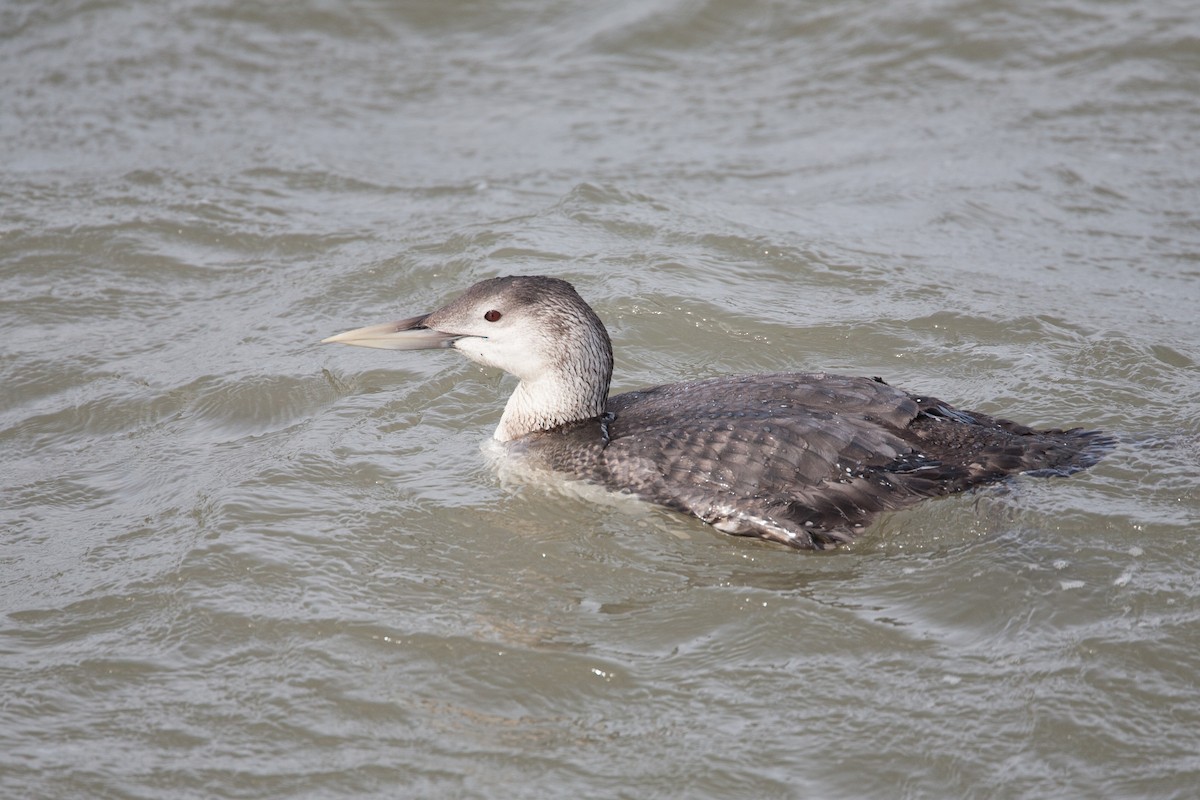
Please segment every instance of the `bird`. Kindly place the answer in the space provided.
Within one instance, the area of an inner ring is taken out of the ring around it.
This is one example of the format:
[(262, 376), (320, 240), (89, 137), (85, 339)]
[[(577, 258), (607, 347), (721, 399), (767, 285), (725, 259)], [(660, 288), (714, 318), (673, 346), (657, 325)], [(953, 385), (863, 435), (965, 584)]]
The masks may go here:
[(451, 348), (483, 366), (501, 369), (519, 379), (493, 435), (511, 458), (695, 517), (726, 534), (754, 537), (806, 551), (842, 547), (856, 540), (880, 513), (906, 508), (923, 499), (957, 493), (1015, 475), (1066, 476), (1094, 465), (1113, 444), (1104, 432), (1079, 428), (1039, 430), (977, 412), (960, 410), (932, 396), (905, 391), (878, 378), (814, 372), (782, 372), (725, 376), (656, 386), (609, 397), (614, 355), (606, 326), (570, 283), (555, 277), (523, 275), (483, 279), (437, 310), (391, 323), (360, 328), (330, 336), (321, 342), (398, 350)]

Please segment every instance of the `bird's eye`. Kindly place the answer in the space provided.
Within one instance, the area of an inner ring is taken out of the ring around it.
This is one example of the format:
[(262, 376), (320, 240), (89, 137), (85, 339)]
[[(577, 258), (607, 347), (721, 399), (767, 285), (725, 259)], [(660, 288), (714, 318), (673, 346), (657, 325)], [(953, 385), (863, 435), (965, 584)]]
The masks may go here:
[(488, 310), (484, 315), (484, 319), (489, 322), (497, 322), (501, 318), (502, 314), (497, 310)]

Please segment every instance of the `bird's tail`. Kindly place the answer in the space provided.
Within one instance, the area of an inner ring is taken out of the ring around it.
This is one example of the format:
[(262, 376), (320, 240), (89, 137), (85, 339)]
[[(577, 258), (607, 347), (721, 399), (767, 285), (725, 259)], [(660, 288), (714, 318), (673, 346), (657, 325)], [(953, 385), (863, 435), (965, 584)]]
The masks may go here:
[(1023, 438), (1028, 443), (1022, 473), (1041, 477), (1067, 476), (1094, 466), (1115, 446), (1115, 439), (1103, 431), (1076, 428), (1067, 430), (1055, 429), (1040, 431), (1032, 431)]

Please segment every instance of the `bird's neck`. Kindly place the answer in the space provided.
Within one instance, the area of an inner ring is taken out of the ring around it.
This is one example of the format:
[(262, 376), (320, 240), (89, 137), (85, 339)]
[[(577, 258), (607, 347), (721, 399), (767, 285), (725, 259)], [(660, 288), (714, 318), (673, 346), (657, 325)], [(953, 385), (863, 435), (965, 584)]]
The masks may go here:
[(501, 442), (513, 440), (534, 432), (552, 429), (567, 423), (596, 417), (604, 412), (607, 398), (608, 374), (602, 381), (585, 374), (557, 373), (537, 380), (520, 382), (508, 401), (498, 427), (493, 437)]

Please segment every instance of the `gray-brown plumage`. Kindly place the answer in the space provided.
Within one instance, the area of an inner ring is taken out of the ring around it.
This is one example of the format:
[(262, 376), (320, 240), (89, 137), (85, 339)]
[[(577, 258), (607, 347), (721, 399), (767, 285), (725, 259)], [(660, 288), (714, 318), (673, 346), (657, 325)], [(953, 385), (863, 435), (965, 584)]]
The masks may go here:
[(851, 540), (879, 512), (903, 508), (923, 498), (957, 492), (1014, 474), (1067, 475), (1092, 465), (1109, 445), (1109, 439), (1095, 430), (1039, 431), (977, 413), (960, 411), (936, 399), (913, 395), (875, 379), (813, 373), (779, 373), (726, 377), (656, 387), (607, 398), (612, 366), (611, 344), (602, 323), (569, 283), (549, 277), (506, 277), (481, 282), (436, 312), (394, 323), (355, 330), (324, 340), (395, 349), (453, 347), (480, 363), (502, 368), (521, 379), (495, 434), (513, 453), (554, 471), (692, 515), (727, 533), (760, 537), (800, 548), (824, 548)]

